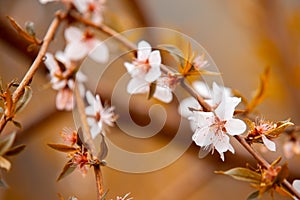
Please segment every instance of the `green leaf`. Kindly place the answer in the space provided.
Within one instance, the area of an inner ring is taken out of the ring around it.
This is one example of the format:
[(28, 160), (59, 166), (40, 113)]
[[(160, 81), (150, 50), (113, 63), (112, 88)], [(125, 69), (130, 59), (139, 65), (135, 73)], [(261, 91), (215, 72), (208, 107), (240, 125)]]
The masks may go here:
[(247, 200), (253, 200), (258, 199), (259, 195), (259, 191), (256, 191), (252, 193), (247, 197)]
[(106, 143), (105, 140), (104, 136), (101, 134), (102, 140), (100, 144), (100, 151), (98, 155), (99, 156), (97, 156), (100, 161), (106, 158), (106, 157), (108, 153), (108, 148)]
[(234, 168), (226, 171), (216, 171), (215, 173), (231, 176), (233, 178), (237, 180), (249, 182), (256, 183), (260, 183), (261, 177), (261, 175), (247, 168), (243, 168), (239, 167), (238, 168)]
[(156, 89), (156, 84), (157, 86), (156, 82), (152, 82), (151, 84), (150, 82), (150, 87), (147, 99), (148, 99), (148, 100), (152, 98), (154, 94)]
[(16, 136), (16, 132), (12, 132), (12, 133), (1, 138), (0, 139), (0, 156), (4, 155), (11, 147), (13, 143)]
[(101, 200), (105, 200), (108, 193), (108, 191), (107, 189), (101, 198)]
[(8, 171), (10, 170), (11, 166), (11, 165), (10, 161), (9, 161), (3, 157), (1, 155), (0, 158), (0, 168), (2, 168)]
[(25, 86), (23, 95), (21, 97), (16, 104), (16, 109), (15, 113), (21, 112), (27, 105), (29, 102), (32, 96), (32, 90), (30, 86)]
[(73, 172), (76, 168), (77, 167), (72, 164), (72, 160), (71, 160), (67, 162), (60, 174), (57, 179), (57, 181), (59, 181), (67, 176)]
[(67, 153), (74, 152), (78, 150), (78, 149), (72, 146), (70, 146), (63, 144), (50, 144), (52, 143), (48, 144), (48, 146), (58, 151), (64, 152)]
[(22, 144), (17, 146), (16, 146), (9, 149), (4, 155), (7, 156), (13, 156), (18, 154), (24, 150), (26, 146), (27, 145)]

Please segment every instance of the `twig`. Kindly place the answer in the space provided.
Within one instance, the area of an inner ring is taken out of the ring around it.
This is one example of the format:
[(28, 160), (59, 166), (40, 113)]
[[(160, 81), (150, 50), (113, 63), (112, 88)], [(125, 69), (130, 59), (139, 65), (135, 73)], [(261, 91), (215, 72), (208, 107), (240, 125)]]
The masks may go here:
[(93, 164), (95, 176), (96, 181), (97, 195), (97, 200), (101, 200), (102, 199), (104, 194), (104, 190), (102, 174), (100, 166), (100, 164), (98, 163), (94, 165)]
[[(40, 64), (43, 60), (49, 45), (53, 38), (55, 34), (57, 29), (59, 26), (61, 22), (66, 16), (66, 14), (62, 12), (58, 11), (50, 26), (49, 27), (47, 32), (43, 40), (43, 42), (37, 56), (27, 72), (19, 85), (13, 93), (12, 96), (13, 104), (16, 104), (22, 95), (24, 91), (25, 86), (27, 86), (30, 82), (40, 65)], [(7, 123), (10, 119), (9, 119), (3, 114), (0, 121), (0, 132), (1, 134), (3, 130)]]

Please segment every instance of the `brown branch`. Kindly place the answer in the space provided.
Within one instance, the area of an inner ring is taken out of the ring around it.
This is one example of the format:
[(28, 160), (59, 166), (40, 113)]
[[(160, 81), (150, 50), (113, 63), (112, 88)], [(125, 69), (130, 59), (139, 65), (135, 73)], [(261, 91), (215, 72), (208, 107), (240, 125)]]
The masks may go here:
[[(53, 38), (55, 34), (57, 29), (59, 26), (61, 22), (66, 16), (66, 14), (58, 11), (50, 26), (49, 27), (47, 32), (43, 40), (41, 47), (37, 56), (27, 72), (19, 85), (13, 93), (12, 96), (13, 104), (16, 104), (22, 95), (24, 91), (25, 86), (29, 85), (35, 73), (39, 67), (41, 62), (43, 61), (45, 55), (49, 45)], [(5, 114), (3, 114), (0, 121), (0, 133), (2, 132), (7, 123), (10, 119), (5, 116)]]
[(96, 182), (97, 194), (97, 200), (101, 200), (103, 198), (104, 194), (104, 186), (103, 181), (102, 174), (100, 166), (100, 164), (98, 163), (94, 165), (94, 170)]

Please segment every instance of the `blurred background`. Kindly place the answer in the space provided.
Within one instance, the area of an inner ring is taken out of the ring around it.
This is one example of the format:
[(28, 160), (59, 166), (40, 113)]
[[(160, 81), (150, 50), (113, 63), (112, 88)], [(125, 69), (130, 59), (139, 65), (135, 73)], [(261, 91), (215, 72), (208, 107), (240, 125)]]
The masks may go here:
[[(258, 108), (263, 118), (271, 120), (284, 120), (290, 118), (296, 124), (300, 124), (299, 104), (300, 100), (300, 1), (294, 0), (245, 0), (239, 1), (229, 0), (225, 1), (219, 0), (154, 0), (150, 1), (134, 0), (107, 0), (105, 22), (119, 31), (140, 27), (153, 26), (173, 29), (186, 34), (201, 44), (209, 53), (221, 72), (225, 85), (238, 90), (249, 99), (259, 84), (259, 76), (265, 66), (271, 66), (271, 78), (266, 99)], [(13, 165), (9, 173), (2, 173), (10, 187), (6, 189), (0, 188), (0, 200), (17, 200), (58, 199), (57, 192), (66, 197), (74, 195), (81, 199), (95, 199), (96, 195), (94, 178), (92, 170), (83, 179), (80, 173), (76, 172), (57, 183), (56, 179), (66, 160), (65, 155), (52, 150), (46, 144), (60, 141), (59, 132), (64, 127), (74, 127), (72, 113), (57, 111), (54, 104), (56, 92), (47, 86), (47, 73), (44, 67), (40, 67), (32, 83), (34, 95), (28, 106), (16, 119), (22, 123), (23, 129), (18, 131), (17, 144), (26, 144), (27, 148), (21, 155), (11, 158)], [(233, 140), (236, 154), (226, 153), (224, 164), (217, 153), (200, 160), (197, 156), (199, 148), (194, 144), (173, 164), (160, 170), (143, 174), (124, 173), (107, 167), (103, 168), (103, 173), (106, 189), (109, 189), (108, 199), (114, 199), (117, 195), (122, 196), (129, 192), (134, 199), (241, 199), (245, 199), (254, 190), (247, 183), (236, 181), (228, 177), (214, 174), (215, 170), (225, 170), (235, 167), (245, 166), (246, 162), (256, 165), (252, 158)], [(58, 3), (42, 5), (36, 0), (12, 0), (8, 1), (0, 0), (0, 74), (5, 84), (16, 78), (20, 81), (36, 55), (37, 51), (27, 52), (28, 43), (18, 36), (6, 19), (7, 15), (12, 16), (22, 27), (26, 21), (34, 21), (37, 37), (42, 38), (57, 9), (64, 8)], [(177, 111), (178, 102), (174, 100), (170, 105), (166, 106), (169, 114), (164, 128), (154, 137), (146, 140), (130, 138), (116, 128), (110, 136), (113, 141), (133, 151), (144, 151), (155, 150), (170, 141), (176, 132), (177, 124), (173, 122), (179, 118)], [(138, 98), (131, 104), (132, 117), (141, 126), (149, 123), (148, 109), (151, 102), (141, 103), (144, 98)], [(300, 160), (299, 155), (288, 160), (290, 171), (289, 180), (300, 178), (299, 164)], [(98, 91), (104, 99), (110, 99), (110, 83), (106, 82), (99, 86)], [(50, 47), (50, 51), (54, 51), (63, 45), (61, 29)], [(265, 153), (270, 163), (282, 153), (282, 148), (278, 142), (278, 153)], [(17, 129), (10, 124), (6, 127), (5, 133)], [(125, 69), (121, 68), (117, 73), (126, 73)], [(186, 130), (191, 131), (186, 123)], [(281, 137), (281, 142), (287, 138)]]

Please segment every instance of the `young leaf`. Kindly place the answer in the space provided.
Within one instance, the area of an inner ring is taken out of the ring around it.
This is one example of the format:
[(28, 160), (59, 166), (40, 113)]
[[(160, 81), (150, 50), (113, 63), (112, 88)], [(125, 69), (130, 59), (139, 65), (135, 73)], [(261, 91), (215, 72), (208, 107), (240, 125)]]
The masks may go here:
[(97, 156), (100, 161), (104, 159), (105, 159), (106, 155), (107, 157), (108, 152), (108, 148), (106, 143), (105, 140), (104, 136), (101, 134), (102, 140), (100, 146), (100, 151), (98, 155), (99, 156)]
[(15, 113), (21, 112), (27, 105), (29, 102), (32, 96), (32, 90), (30, 86), (25, 86), (23, 95), (21, 97), (17, 103), (16, 104), (16, 109)]
[(11, 147), (13, 143), (16, 136), (16, 132), (14, 132), (1, 138), (0, 139), (0, 156), (5, 154)]
[(22, 129), (22, 126), (20, 122), (13, 120), (12, 121), (13, 123), (17, 128)]
[(18, 154), (24, 150), (26, 146), (27, 145), (22, 144), (17, 146), (16, 146), (9, 149), (4, 155), (7, 156), (13, 156)]
[(293, 123), (288, 120), (284, 121), (281, 121), (276, 123), (277, 127), (274, 129), (272, 129), (268, 132), (264, 134), (269, 135), (275, 136), (275, 137), (279, 135), (288, 127), (294, 125)]
[(3, 157), (1, 155), (0, 158), (0, 168), (2, 168), (8, 171), (10, 170), (11, 166), (11, 165), (10, 161), (9, 161)]
[(48, 146), (58, 151), (65, 152), (65, 153), (69, 153), (77, 151), (78, 149), (72, 146), (70, 146), (63, 144), (53, 144), (49, 143)]
[(262, 101), (265, 96), (265, 92), (266, 93), (269, 80), (270, 72), (270, 66), (266, 67), (264, 72), (263, 73), (260, 77), (260, 85), (255, 94), (253, 98), (249, 104), (247, 106), (246, 110), (249, 112), (253, 111), (254, 108)]
[(60, 174), (57, 179), (57, 181), (59, 181), (67, 176), (73, 172), (76, 168), (77, 167), (72, 164), (72, 160), (71, 160), (67, 162)]
[(152, 98), (155, 92), (156, 88), (156, 82), (152, 82), (151, 84), (150, 82), (150, 87), (147, 99), (148, 99), (148, 100)]
[(247, 197), (247, 200), (254, 200), (258, 199), (259, 195), (259, 191), (256, 191), (252, 193)]
[(8, 16), (7, 17), (9, 20), (12, 26), (15, 28), (19, 35), (28, 41), (32, 43), (39, 44), (37, 45), (41, 44), (41, 41), (36, 38), (35, 36), (31, 35), (22, 28), (12, 17)]
[(251, 170), (246, 168), (242, 168), (238, 167), (239, 168), (235, 168), (225, 171), (216, 171), (215, 173), (221, 174), (228, 175), (237, 180), (239, 180), (254, 183), (260, 183), (261, 177), (261, 175)]

